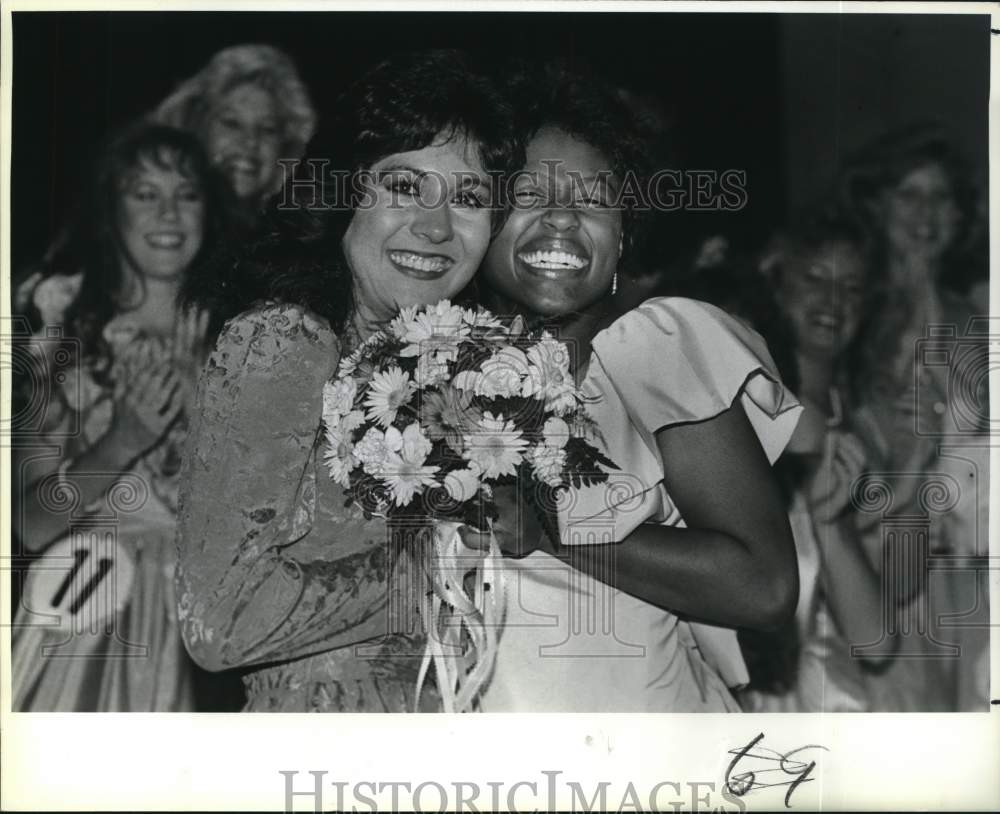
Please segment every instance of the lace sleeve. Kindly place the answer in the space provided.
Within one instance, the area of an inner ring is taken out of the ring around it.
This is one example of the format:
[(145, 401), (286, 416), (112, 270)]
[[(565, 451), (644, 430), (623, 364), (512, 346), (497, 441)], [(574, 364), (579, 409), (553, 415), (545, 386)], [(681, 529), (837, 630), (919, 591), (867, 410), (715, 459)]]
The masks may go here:
[[(322, 385), (336, 368), (340, 344), (325, 323), (292, 306), (272, 306), (242, 315), (227, 325), (202, 375), (185, 457), (179, 516), (177, 590), (182, 633), (191, 656), (206, 669), (214, 670), (296, 658), (339, 647), (385, 632), (383, 610), (386, 603), (385, 546), (370, 538), (377, 525), (317, 505), (316, 442), (320, 432)], [(319, 514), (325, 526), (313, 531)]]

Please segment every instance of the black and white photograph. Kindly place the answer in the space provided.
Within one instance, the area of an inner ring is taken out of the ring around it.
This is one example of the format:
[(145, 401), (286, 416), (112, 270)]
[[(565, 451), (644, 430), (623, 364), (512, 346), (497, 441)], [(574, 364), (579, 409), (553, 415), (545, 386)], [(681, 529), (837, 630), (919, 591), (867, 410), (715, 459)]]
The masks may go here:
[[(100, 737), (105, 725), (153, 742), (190, 806), (220, 810), (241, 796), (230, 786), (209, 797), (209, 768), (192, 757), (219, 736), (256, 755), (247, 786), (269, 789), (253, 810), (712, 810), (925, 807), (935, 759), (966, 767), (938, 805), (1000, 806), (995, 771), (973, 783), (974, 768), (1000, 759), (996, 690), (991, 694), (991, 592), (999, 572), (990, 551), (991, 378), (1000, 367), (1000, 322), (990, 312), (990, 77), (1000, 18), (987, 4), (829, 4), (695, 9), (657, 2), (355, 7), (44, 6), (21, 0), (3, 12), (3, 392), (4, 719), (8, 737)], [(16, 786), (9, 744), (3, 807), (143, 810), (132, 780), (98, 798)], [(271, 731), (325, 740), (359, 770), (286, 757)], [(442, 772), (404, 784), (375, 757), (395, 760), (405, 739)], [(902, 756), (868, 789), (878, 742), (918, 755), (910, 789)], [(572, 776), (578, 723), (591, 759), (599, 741), (627, 789), (597, 764)], [(47, 776), (25, 755), (70, 754), (39, 742), (19, 752), (17, 776)], [(665, 748), (694, 762), (696, 774), (674, 776), (650, 757)], [(912, 735), (932, 721), (938, 736), (925, 756)], [(646, 734), (613, 756), (631, 720)], [(117, 737), (104, 762), (135, 749)]]

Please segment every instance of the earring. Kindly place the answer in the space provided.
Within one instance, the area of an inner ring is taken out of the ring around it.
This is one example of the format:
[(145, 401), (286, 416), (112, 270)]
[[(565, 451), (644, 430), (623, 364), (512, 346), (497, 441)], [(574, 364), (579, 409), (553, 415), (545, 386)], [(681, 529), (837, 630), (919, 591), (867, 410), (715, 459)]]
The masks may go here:
[(611, 290), (611, 295), (613, 296), (616, 294), (618, 286), (618, 273), (617, 268), (613, 275), (612, 285)]

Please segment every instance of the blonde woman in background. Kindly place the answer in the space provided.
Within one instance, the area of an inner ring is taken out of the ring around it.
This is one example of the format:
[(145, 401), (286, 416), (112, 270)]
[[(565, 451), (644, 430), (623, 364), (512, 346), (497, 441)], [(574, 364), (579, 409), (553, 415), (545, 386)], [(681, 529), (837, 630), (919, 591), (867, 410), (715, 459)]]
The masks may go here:
[(315, 130), (316, 116), (309, 94), (291, 58), (279, 49), (263, 44), (242, 44), (218, 51), (200, 72), (184, 81), (157, 107), (152, 116), (156, 121), (193, 132), (201, 141), (213, 164), (227, 176), (236, 195), (250, 216), (257, 215), (268, 197), (279, 189), (283, 179), (279, 160), (300, 158)]

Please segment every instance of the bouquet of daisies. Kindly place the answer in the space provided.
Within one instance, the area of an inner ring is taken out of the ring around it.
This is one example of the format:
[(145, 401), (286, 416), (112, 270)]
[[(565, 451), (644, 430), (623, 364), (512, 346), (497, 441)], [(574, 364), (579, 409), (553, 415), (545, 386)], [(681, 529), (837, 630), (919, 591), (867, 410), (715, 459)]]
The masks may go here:
[[(486, 531), (497, 517), (491, 486), (517, 481), (537, 507), (553, 506), (561, 489), (602, 482), (614, 466), (591, 442), (598, 432), (584, 410), (585, 401), (571, 376), (568, 348), (548, 333), (530, 334), (520, 319), (502, 320), (484, 309), (466, 310), (445, 300), (433, 305), (407, 308), (342, 361), (333, 380), (324, 387), (323, 416), (327, 445), (324, 456), (331, 475), (368, 514), (394, 519), (426, 518), (431, 531), (422, 544), (410, 543), (405, 551), (427, 583), (420, 607), (428, 643), (419, 683), (433, 662), (446, 711), (468, 711), (492, 670), (497, 635), (503, 621), (503, 571), (495, 538), (485, 553), (469, 551), (456, 531), (464, 523)], [(471, 652), (474, 656), (471, 669), (459, 665)], [(464, 587), (471, 573), (472, 595)]]

